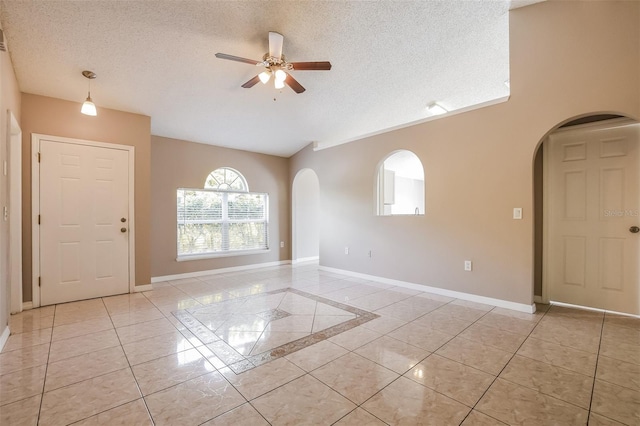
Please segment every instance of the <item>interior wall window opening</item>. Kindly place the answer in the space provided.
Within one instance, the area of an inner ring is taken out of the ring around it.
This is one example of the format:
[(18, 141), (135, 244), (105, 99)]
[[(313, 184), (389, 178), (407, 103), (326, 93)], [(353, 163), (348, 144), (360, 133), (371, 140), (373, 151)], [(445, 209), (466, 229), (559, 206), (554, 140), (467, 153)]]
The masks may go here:
[(236, 254), (246, 254), (269, 250), (268, 235), (268, 194), (250, 192), (246, 180), (239, 171), (224, 167), (215, 170), (206, 177), (203, 189), (181, 188), (177, 189), (177, 252), (179, 260), (207, 257), (226, 256)]
[(381, 216), (404, 215), (425, 215), (425, 190), (424, 169), (420, 160), (413, 152), (406, 150), (399, 150), (388, 155), (381, 163), (377, 170), (376, 183), (377, 202), (376, 207), (377, 214)]

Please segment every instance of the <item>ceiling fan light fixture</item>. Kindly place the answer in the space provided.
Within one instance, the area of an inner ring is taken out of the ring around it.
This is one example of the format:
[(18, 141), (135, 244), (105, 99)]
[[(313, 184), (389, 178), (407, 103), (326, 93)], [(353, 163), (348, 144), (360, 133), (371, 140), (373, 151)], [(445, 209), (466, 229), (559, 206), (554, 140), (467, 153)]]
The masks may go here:
[(279, 81), (284, 82), (287, 76), (287, 74), (284, 70), (280, 69), (279, 69), (275, 71), (275, 77), (276, 81)]
[(263, 71), (263, 72), (259, 74), (259, 78), (262, 83), (265, 84), (270, 80), (271, 76), (271, 72), (269, 71)]
[(440, 115), (444, 114), (448, 112), (448, 109), (447, 109), (437, 102), (431, 102), (427, 107), (427, 111), (432, 115)]
[(288, 86), (297, 94), (305, 93), (305, 88), (287, 71), (298, 70), (322, 70), (327, 71), (331, 69), (331, 63), (327, 61), (305, 62), (288, 62), (285, 56), (282, 52), (283, 36), (279, 33), (271, 31), (269, 34), (269, 51), (263, 55), (262, 61), (258, 61), (223, 53), (215, 53), (216, 57), (222, 59), (245, 63), (266, 69), (240, 86), (247, 89), (254, 87), (259, 82), (266, 84), (274, 76), (274, 86), (278, 90)]
[(81, 108), (81, 113), (85, 115), (92, 116), (97, 116), (97, 111), (96, 107), (91, 98), (90, 91), (90, 84), (91, 80), (96, 78), (98, 76), (94, 72), (86, 70), (82, 71), (82, 75), (89, 80), (88, 95)]

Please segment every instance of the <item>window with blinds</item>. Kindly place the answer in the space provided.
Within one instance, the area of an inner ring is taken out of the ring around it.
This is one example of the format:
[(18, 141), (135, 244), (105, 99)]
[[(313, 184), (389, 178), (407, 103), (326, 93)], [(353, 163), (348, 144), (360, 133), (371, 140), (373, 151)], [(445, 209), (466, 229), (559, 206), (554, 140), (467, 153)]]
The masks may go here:
[(179, 188), (177, 192), (177, 218), (178, 256), (237, 253), (245, 251), (268, 250), (268, 194), (212, 189), (195, 189)]

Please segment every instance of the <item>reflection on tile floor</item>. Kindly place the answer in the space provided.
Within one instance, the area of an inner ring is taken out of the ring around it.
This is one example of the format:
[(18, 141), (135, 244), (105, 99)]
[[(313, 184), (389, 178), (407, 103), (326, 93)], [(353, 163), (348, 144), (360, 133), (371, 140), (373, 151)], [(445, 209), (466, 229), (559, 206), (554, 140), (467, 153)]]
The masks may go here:
[(354, 307), (295, 289), (288, 288), (217, 302), (201, 307), (173, 312), (173, 314), (187, 329), (206, 343), (219, 342), (210, 348), (214, 354), (227, 363), (228, 367), (238, 374), (262, 364), (290, 354), (354, 328), (379, 317), (379, 315)]
[(403, 425), (428, 424), (443, 425), (557, 424), (568, 425), (640, 425), (640, 318), (554, 306), (539, 306), (536, 314), (526, 314), (327, 272), (309, 264), (204, 276), (154, 284), (152, 291), (64, 304), (26, 311), (10, 318), (11, 335), (0, 355), (0, 424), (213, 425)]

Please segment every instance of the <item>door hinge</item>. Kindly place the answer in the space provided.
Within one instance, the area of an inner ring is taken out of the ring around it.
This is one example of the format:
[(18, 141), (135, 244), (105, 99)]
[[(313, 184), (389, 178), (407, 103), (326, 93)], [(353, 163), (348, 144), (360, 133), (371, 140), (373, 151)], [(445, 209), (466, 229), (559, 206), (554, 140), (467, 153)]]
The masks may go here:
[(41, 158), (41, 154), (39, 151), (37, 155), (38, 157), (38, 161), (40, 164)]
[(38, 222), (39, 226), (41, 222), (41, 217), (42, 216), (38, 215)]
[(38, 277), (38, 286), (41, 287), (41, 277)]

